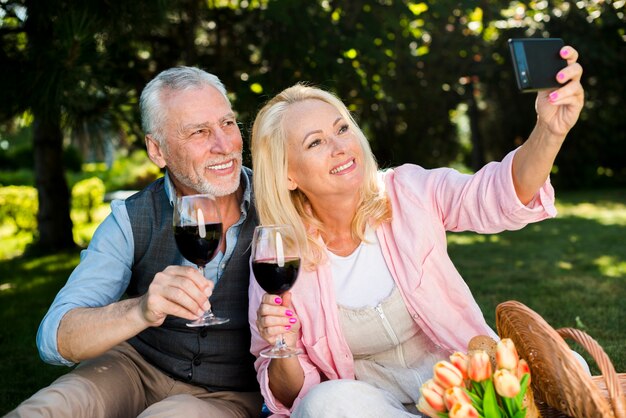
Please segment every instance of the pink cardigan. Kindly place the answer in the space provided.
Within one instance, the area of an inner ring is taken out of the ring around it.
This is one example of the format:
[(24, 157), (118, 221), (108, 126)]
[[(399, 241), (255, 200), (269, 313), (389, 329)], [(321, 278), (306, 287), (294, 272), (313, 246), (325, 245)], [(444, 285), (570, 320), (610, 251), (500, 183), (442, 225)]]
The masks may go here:
[[(404, 165), (392, 170), (381, 172), (381, 179), (392, 206), (393, 220), (376, 229), (384, 258), (407, 306), (416, 323), (438, 346), (450, 351), (466, 351), (468, 340), (479, 333), (498, 337), (487, 324), (469, 289), (449, 258), (446, 246), (446, 231), (475, 231), (481, 233), (492, 233), (523, 228), (526, 224), (555, 216), (554, 192), (548, 180), (531, 203), (524, 207), (515, 194), (511, 173), (514, 151), (507, 155), (501, 163), (491, 162), (473, 175), (465, 175), (448, 168), (427, 170), (415, 165)], [(306, 352), (299, 359), (305, 374), (304, 384), (292, 407), (296, 406), (313, 386), (327, 379), (354, 379), (353, 358), (339, 326), (331, 269), (328, 264), (322, 264), (314, 271), (301, 270), (297, 283), (292, 289), (292, 304), (301, 323), (301, 334), (297, 345)], [(268, 345), (259, 335), (255, 323), (257, 310), (264, 292), (251, 275), (249, 315), (252, 336), (251, 353), (257, 357), (255, 365), (262, 393), (270, 410), (279, 416), (289, 416), (291, 410), (275, 399), (269, 388), (267, 368), (270, 360), (257, 356)]]

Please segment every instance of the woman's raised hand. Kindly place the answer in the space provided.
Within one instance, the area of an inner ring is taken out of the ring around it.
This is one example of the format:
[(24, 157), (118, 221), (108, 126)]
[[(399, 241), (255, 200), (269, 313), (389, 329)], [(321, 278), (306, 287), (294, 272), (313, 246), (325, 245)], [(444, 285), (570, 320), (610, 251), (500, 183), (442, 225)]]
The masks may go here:
[(557, 73), (556, 77), (558, 82), (562, 85), (559, 89), (553, 91), (549, 90), (540, 91), (537, 96), (536, 107), (538, 118), (537, 124), (548, 130), (552, 134), (556, 136), (564, 137), (575, 124), (583, 107), (584, 99), (584, 91), (580, 82), (583, 71), (581, 65), (577, 63), (578, 53), (575, 49), (569, 46), (564, 46), (560, 51), (560, 56), (567, 61), (567, 66)]

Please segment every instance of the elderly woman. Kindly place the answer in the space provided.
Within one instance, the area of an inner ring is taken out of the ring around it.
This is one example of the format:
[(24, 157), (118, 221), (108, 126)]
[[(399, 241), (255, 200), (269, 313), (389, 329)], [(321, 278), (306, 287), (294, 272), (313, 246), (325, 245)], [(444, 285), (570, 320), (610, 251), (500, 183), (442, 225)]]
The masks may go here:
[(287, 344), (301, 348), (302, 355), (279, 359), (258, 358), (255, 364), (263, 395), (270, 410), (277, 414), (298, 417), (384, 417), (415, 416), (420, 385), (431, 376), (433, 364), (454, 351), (465, 351), (469, 340), (480, 333), (496, 337), (485, 321), (471, 293), (446, 253), (446, 231), (475, 231), (483, 234), (515, 229), (556, 215), (553, 193), (548, 176), (557, 153), (581, 111), (584, 96), (580, 81), (582, 70), (575, 49), (564, 47), (560, 54), (569, 64), (558, 73), (557, 80), (563, 84), (557, 91), (537, 93), (537, 123), (527, 141), (499, 162), (491, 162), (471, 176), (446, 168), (430, 170), (410, 164), (380, 172), (365, 137), (344, 104), (329, 92), (299, 84), (286, 89), (268, 102), (257, 115), (252, 132), (254, 187), (261, 224), (290, 224), (295, 228), (302, 251), (303, 267), (293, 289), (281, 296), (265, 294), (253, 279), (250, 285), (250, 322), (252, 334), (252, 353), (257, 355), (284, 333)]

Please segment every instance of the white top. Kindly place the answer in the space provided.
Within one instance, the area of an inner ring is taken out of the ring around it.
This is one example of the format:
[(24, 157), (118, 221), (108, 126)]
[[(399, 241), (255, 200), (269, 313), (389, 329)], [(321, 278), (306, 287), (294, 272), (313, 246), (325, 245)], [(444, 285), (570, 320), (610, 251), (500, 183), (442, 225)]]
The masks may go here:
[(353, 253), (345, 257), (337, 255), (328, 250), (327, 252), (331, 263), (332, 274), (334, 283), (337, 303), (342, 306), (349, 308), (375, 307), (384, 299), (390, 295), (395, 285), (384, 259), (377, 236), (374, 230), (367, 227), (365, 233), (365, 240), (357, 247)]

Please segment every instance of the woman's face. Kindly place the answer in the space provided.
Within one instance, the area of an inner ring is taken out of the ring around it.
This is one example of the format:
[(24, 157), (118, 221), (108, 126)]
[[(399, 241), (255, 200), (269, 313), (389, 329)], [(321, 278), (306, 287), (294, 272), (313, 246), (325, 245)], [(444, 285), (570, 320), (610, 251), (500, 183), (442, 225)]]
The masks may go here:
[(310, 99), (290, 105), (285, 115), (284, 122), (287, 136), (288, 177), (290, 190), (300, 189), (313, 204), (322, 199), (340, 196), (355, 196), (360, 188), (364, 178), (363, 153), (357, 135), (335, 107), (323, 101), (315, 99)]

